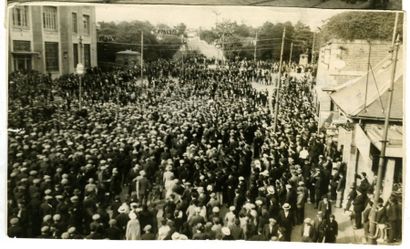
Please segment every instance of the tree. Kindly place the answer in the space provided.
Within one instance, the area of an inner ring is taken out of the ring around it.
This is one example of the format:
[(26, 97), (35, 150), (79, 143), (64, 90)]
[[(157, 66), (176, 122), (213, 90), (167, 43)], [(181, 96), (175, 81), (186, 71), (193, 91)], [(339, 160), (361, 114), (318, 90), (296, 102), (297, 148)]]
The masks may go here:
[[(372, 40), (391, 40), (395, 17), (395, 13), (387, 12), (345, 12), (332, 17), (329, 20), (325, 25), (321, 27), (320, 38), (322, 43), (326, 42), (332, 39), (353, 40), (357, 39)], [(403, 16), (401, 15), (398, 29), (399, 33), (402, 33), (403, 25)]]
[[(119, 51), (128, 49), (140, 52), (141, 46), (140, 36), (142, 31), (144, 34), (143, 38), (144, 46), (144, 59), (148, 61), (157, 59), (158, 58), (171, 58), (179, 49), (182, 44), (181, 35), (184, 35), (186, 31), (186, 26), (182, 23), (175, 27), (176, 33), (172, 34), (158, 35), (154, 30), (171, 30), (170, 26), (163, 24), (159, 24), (155, 26), (148, 22), (136, 21), (129, 22), (122, 22), (117, 24), (113, 22), (100, 22), (99, 25), (98, 35), (100, 42), (98, 48), (104, 49), (99, 54), (98, 52), (99, 60), (103, 61), (112, 62), (115, 60), (115, 53)], [(113, 38), (113, 40), (108, 40), (107, 37)]]

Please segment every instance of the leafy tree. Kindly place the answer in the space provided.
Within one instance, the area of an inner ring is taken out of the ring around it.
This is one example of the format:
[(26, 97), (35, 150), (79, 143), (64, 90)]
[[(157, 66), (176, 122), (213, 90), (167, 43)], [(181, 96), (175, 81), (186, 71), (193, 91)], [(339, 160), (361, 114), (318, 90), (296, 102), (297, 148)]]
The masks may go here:
[[(332, 39), (353, 40), (357, 39), (384, 40), (391, 40), (395, 17), (395, 13), (387, 12), (345, 12), (332, 17), (328, 21), (325, 25), (321, 27), (320, 38), (321, 43), (326, 42)], [(401, 16), (398, 29), (400, 33), (402, 33), (403, 25), (403, 16)]]
[[(148, 22), (136, 21), (132, 21), (130, 22), (122, 22), (117, 24), (113, 22), (100, 22), (98, 33), (99, 40), (106, 43), (99, 44), (99, 48), (103, 49), (103, 53), (98, 53), (99, 60), (110, 62), (113, 62), (115, 57), (115, 53), (122, 50), (130, 49), (136, 51), (140, 51), (141, 47), (141, 32), (144, 33), (143, 39), (144, 45), (144, 60), (154, 60), (159, 57), (162, 58), (171, 58), (179, 49), (182, 44), (180, 35), (185, 35), (186, 31), (186, 26), (182, 23), (176, 26), (176, 34), (172, 34), (158, 35), (154, 30), (171, 30), (172, 28), (164, 24), (159, 24), (155, 26)], [(107, 38), (114, 38), (112, 40)]]

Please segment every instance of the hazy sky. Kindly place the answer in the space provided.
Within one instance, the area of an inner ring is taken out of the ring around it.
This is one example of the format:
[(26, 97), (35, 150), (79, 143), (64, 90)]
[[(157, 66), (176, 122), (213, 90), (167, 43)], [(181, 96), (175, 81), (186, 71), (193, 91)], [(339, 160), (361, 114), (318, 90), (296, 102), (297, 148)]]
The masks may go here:
[(111, 5), (107, 6), (96, 6), (96, 16), (97, 22), (102, 21), (115, 21), (113, 22), (138, 20), (143, 21), (148, 21), (155, 25), (159, 23), (163, 23), (172, 26), (182, 22), (186, 24), (189, 28), (209, 28), (214, 26), (217, 18), (215, 11), (219, 13), (218, 20), (221, 21), (225, 19), (236, 21), (240, 24), (242, 23), (256, 27), (261, 25), (268, 20), (273, 23), (290, 21), (293, 23), (300, 21), (314, 28), (321, 26), (323, 21), (336, 14), (343, 12), (343, 10), (306, 9), (292, 8), (257, 7), (241, 6), (223, 6), (219, 7), (211, 6), (173, 6), (151, 5), (119, 5), (115, 6)]

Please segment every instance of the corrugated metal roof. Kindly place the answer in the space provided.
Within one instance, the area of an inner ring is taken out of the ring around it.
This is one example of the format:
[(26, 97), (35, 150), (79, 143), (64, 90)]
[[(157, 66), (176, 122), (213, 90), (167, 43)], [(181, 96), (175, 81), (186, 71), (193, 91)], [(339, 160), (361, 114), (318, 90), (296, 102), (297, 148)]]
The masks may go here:
[[(329, 95), (336, 105), (346, 114), (351, 117), (379, 118), (384, 117), (380, 103), (380, 98), (386, 110), (388, 96), (387, 92), (389, 85), (391, 76), (391, 72), (393, 64), (391, 61), (391, 55), (386, 50), (386, 58), (373, 67), (373, 71), (369, 71), (367, 87), (367, 93), (366, 92), (367, 73), (355, 80), (347, 82), (343, 85), (334, 89), (336, 91)], [(395, 87), (394, 96), (392, 104), (392, 118), (402, 118), (403, 114), (403, 75), (404, 67), (402, 50), (399, 51), (395, 80)], [(366, 105), (367, 107), (367, 112), (365, 112), (365, 97), (367, 95)]]

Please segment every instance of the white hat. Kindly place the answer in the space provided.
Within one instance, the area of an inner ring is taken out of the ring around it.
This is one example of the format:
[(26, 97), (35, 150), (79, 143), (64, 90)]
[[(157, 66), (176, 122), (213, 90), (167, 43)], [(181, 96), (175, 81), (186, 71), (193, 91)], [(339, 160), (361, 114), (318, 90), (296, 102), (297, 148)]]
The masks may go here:
[(171, 239), (174, 240), (179, 240), (180, 234), (178, 232), (174, 232), (171, 236)]
[(212, 208), (212, 212), (214, 213), (218, 213), (220, 211), (219, 207), (216, 206)]
[(268, 194), (274, 194), (275, 192), (274, 187), (272, 186), (268, 186), (267, 189)]
[(271, 222), (275, 222), (276, 223), (277, 222), (276, 219), (272, 218), (269, 218), (270, 223)]
[(283, 209), (288, 210), (292, 207), (291, 206), (289, 203), (285, 203), (282, 207)]
[(237, 179), (239, 179), (239, 181), (244, 181), (245, 180), (243, 176), (241, 176)]
[(118, 210), (118, 213), (123, 214), (121, 213), (126, 213), (128, 208), (126, 204), (124, 203), (118, 208), (117, 212)]
[(94, 214), (92, 217), (93, 220), (97, 220), (100, 219), (100, 215), (98, 214)]
[(147, 232), (147, 231), (151, 230), (152, 226), (151, 225), (147, 225), (142, 229)]
[(235, 206), (230, 206), (229, 209), (231, 211), (235, 211)]
[(231, 233), (229, 228), (227, 227), (222, 227), (221, 231), (225, 236), (229, 236)]
[(60, 220), (61, 219), (61, 215), (60, 214), (56, 214), (53, 216), (53, 220), (56, 221)]

